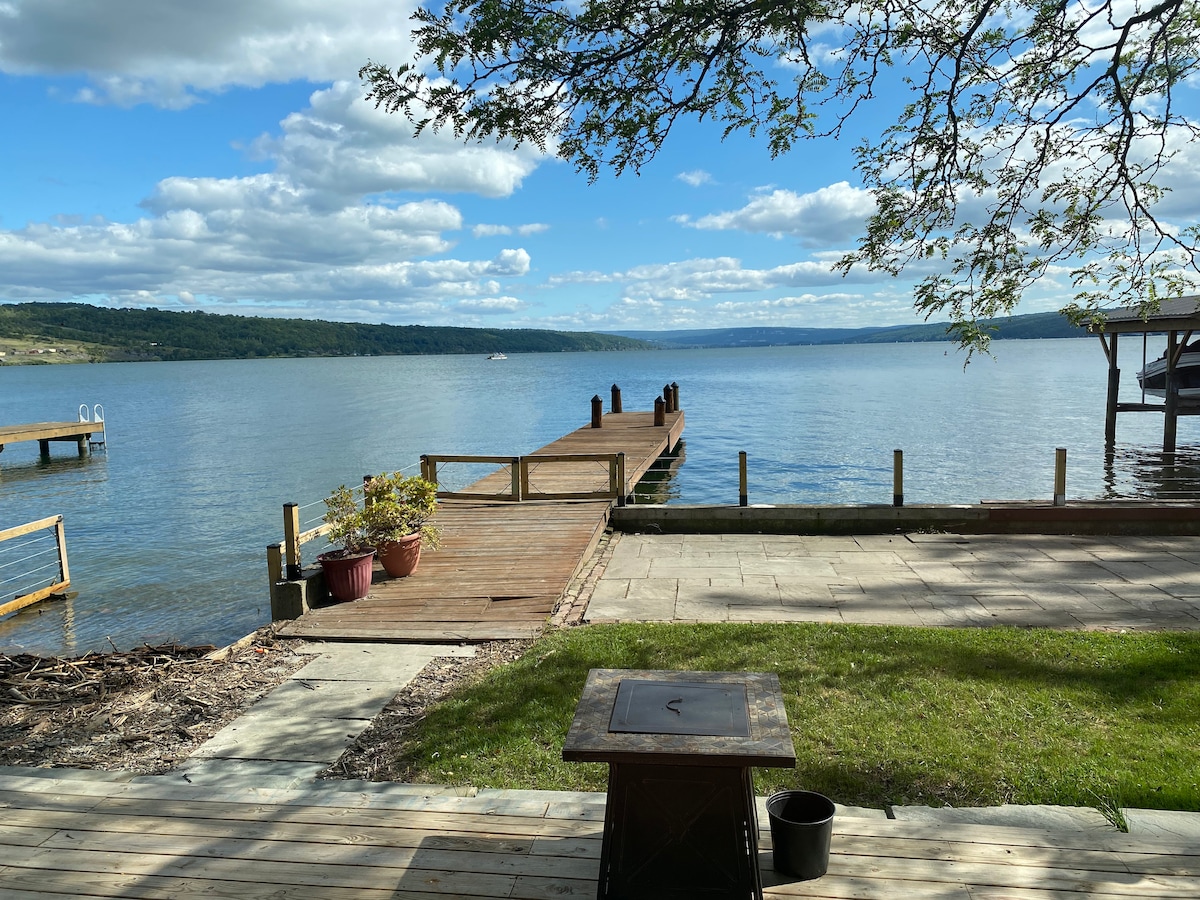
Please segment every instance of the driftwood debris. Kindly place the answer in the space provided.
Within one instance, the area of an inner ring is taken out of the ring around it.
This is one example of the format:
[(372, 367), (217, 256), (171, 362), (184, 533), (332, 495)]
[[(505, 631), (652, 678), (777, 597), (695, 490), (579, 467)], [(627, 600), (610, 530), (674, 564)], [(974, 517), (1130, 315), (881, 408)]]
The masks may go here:
[(74, 658), (0, 654), (0, 765), (65, 766), (156, 772), (169, 768), (306, 662), (307, 657), (294, 653), (292, 642), (278, 641), (268, 627), (228, 648), (165, 646), (144, 646), (133, 650), (89, 654)]

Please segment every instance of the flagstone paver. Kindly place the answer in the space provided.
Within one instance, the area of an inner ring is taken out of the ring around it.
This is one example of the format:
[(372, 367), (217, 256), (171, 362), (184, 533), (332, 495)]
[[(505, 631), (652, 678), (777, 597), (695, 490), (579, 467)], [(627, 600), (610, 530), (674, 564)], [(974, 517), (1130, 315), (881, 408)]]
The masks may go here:
[(587, 609), (586, 621), (808, 621), (972, 627), (999, 625), (1069, 629), (1200, 630), (1200, 537), (1105, 537), (1057, 535), (872, 535), (868, 536), (654, 535), (620, 534)]

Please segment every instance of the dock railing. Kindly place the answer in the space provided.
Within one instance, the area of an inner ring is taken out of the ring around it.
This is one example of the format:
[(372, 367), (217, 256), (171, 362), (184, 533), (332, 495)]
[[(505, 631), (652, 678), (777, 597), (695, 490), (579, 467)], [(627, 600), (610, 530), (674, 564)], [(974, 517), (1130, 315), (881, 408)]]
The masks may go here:
[[(437, 498), (442, 499), (485, 499), (515, 501), (521, 500), (520, 457), (478, 455), (426, 454), (421, 456), (421, 477), (438, 485)], [(495, 464), (502, 467), (500, 471), (475, 483), (477, 485), (487, 485), (488, 489), (445, 490), (441, 488), (438, 467), (453, 463), (472, 464)], [(503, 469), (506, 465), (512, 476), (506, 483), (503, 479)]]
[(293, 502), (283, 504), (283, 542), (268, 545), (267, 550), (268, 574), (272, 587), (278, 582), (284, 580), (295, 580), (302, 577), (301, 547), (304, 544), (328, 534), (331, 526), (324, 524), (301, 530), (300, 506)]
[[(0, 615), (5, 615), (55, 595), (64, 593), (70, 585), (70, 579), (63, 516), (56, 515), (0, 531), (0, 544), (21, 539), (20, 543), (3, 548), (6, 552), (0, 556)], [(47, 547), (46, 535), (39, 532), (52, 532), (54, 548)], [(3, 598), (11, 593), (14, 599), (4, 602)]]
[[(538, 499), (607, 499), (614, 500), (618, 506), (624, 506), (629, 492), (625, 476), (625, 454), (621, 452), (605, 454), (535, 454), (519, 458), (521, 499), (529, 500)], [(606, 486), (598, 489), (575, 491), (542, 490), (535, 487), (531, 479), (531, 473), (536, 469), (565, 464), (577, 465), (590, 463), (606, 465), (608, 469)]]
[[(584, 499), (610, 499), (623, 506), (628, 493), (625, 475), (625, 453), (533, 454), (522, 457), (428, 454), (421, 457), (421, 476), (439, 485), (438, 498), (512, 501)], [(532, 476), (535, 471), (544, 468), (563, 468), (569, 465), (577, 476), (581, 467), (589, 464), (605, 467), (605, 478), (596, 477), (596, 487), (582, 490), (558, 490), (541, 488)], [(441, 489), (440, 468), (454, 463), (471, 464), (500, 464), (502, 469), (460, 490)]]

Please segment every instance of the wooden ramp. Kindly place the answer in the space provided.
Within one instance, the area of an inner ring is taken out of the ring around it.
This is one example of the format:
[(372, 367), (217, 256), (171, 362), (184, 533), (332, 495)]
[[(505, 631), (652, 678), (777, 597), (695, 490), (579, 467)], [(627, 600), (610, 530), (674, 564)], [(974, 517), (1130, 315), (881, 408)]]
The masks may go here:
[[(434, 786), (380, 785), (369, 791), (343, 790), (325, 781), (295, 790), (189, 785), (170, 775), (129, 782), (0, 776), (0, 895), (9, 900), (100, 897), (115, 898), (211, 897), (232, 900), (425, 900), (572, 897), (596, 897), (602, 833), (603, 795), (487, 791), (462, 799)], [(762, 826), (759, 861), (767, 898), (834, 898), (926, 900), (1143, 900), (1200, 897), (1200, 848), (1186, 842), (1105, 833), (930, 824), (839, 816), (835, 820), (829, 872), (822, 878), (802, 883), (771, 869), (770, 833)]]
[[(377, 562), (371, 594), (363, 600), (314, 609), (281, 627), (280, 635), (310, 639), (397, 642), (464, 642), (533, 637), (540, 633), (574, 576), (591, 555), (605, 529), (612, 506), (611, 499), (498, 501), (494, 500), (446, 499), (440, 501), (435, 523), (442, 529), (442, 548), (436, 552), (423, 552), (418, 570), (410, 577), (389, 579)], [(625, 453), (629, 489), (657, 460), (677, 443), (685, 422), (681, 412), (674, 412), (663, 426), (653, 425), (653, 413), (626, 413), (605, 415), (601, 429), (583, 428), (529, 455), (531, 489), (544, 494), (592, 493), (606, 489), (609, 470), (593, 461), (575, 462), (552, 458), (585, 454)], [(512, 481), (511, 471), (503, 471), (485, 477), (467, 489), (481, 494), (502, 492)]]

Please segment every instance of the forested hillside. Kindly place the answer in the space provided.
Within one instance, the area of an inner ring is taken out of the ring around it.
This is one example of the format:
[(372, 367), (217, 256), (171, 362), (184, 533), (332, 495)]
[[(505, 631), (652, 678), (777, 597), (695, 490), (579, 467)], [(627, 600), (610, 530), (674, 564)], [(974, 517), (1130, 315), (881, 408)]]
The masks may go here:
[(93, 361), (166, 360), (322, 356), (430, 354), (470, 354), (641, 349), (647, 346), (643, 341), (615, 335), (524, 329), (483, 329), (451, 327), (374, 325), (210, 314), (202, 312), (172, 312), (153, 309), (110, 309), (75, 303), (27, 303), (0, 305), (0, 349), (8, 342), (84, 345)]
[[(790, 346), (800, 345), (923, 342), (941, 342), (953, 340), (948, 334), (949, 322), (903, 326), (852, 328), (749, 327), (668, 331), (623, 331), (626, 336), (647, 340), (658, 346), (670, 348)], [(995, 340), (1081, 337), (1088, 334), (1083, 328), (1073, 325), (1057, 311), (1000, 318), (981, 322)]]

